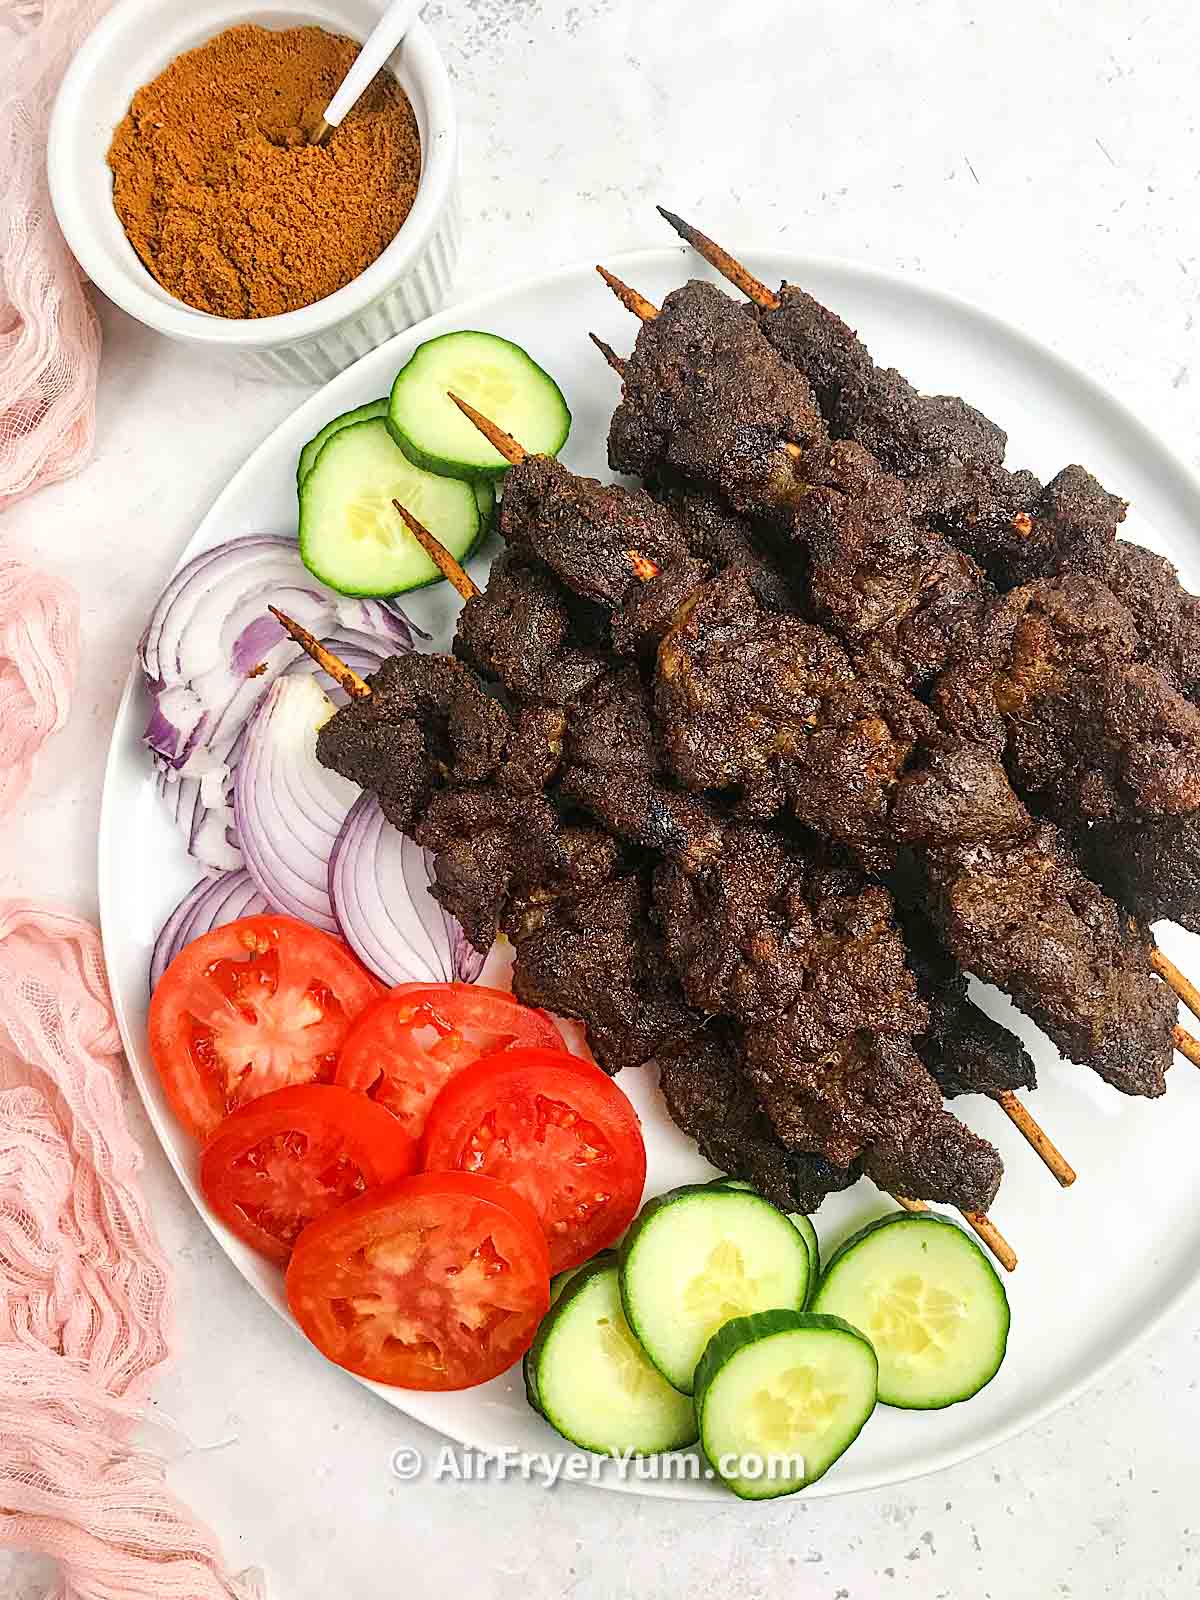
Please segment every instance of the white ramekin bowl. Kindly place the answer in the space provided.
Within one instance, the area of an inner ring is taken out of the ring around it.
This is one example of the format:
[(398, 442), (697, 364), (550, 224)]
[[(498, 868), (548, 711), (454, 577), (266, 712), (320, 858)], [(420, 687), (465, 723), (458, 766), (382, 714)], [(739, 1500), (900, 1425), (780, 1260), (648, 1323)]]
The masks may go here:
[(433, 313), (445, 302), (453, 277), (461, 239), (456, 118), (448, 75), (428, 29), (417, 21), (388, 65), (411, 99), (423, 144), (422, 174), (414, 207), (394, 240), (360, 276), (325, 299), (293, 312), (257, 319), (226, 319), (196, 310), (166, 292), (146, 270), (129, 243), (112, 204), (112, 181), (106, 158), (113, 132), (128, 110), (133, 94), (179, 54), (237, 23), (251, 23), (278, 29), (313, 24), (363, 41), (383, 10), (386, 0), (315, 0), (298, 10), (298, 0), (258, 0), (247, 7), (232, 0), (118, 0), (77, 52), (64, 78), (54, 108), (48, 143), (48, 176), (53, 205), (64, 237), (89, 278), (120, 308), (160, 333), (231, 358), (260, 376), (293, 382), (324, 382), (394, 334)]

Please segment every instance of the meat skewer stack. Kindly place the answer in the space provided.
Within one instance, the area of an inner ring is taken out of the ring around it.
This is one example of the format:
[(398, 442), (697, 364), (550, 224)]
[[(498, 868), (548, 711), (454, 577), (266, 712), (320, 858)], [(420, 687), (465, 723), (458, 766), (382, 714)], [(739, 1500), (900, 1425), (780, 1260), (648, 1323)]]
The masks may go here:
[[(1126, 666), (1124, 703), (1109, 703), (1109, 712), (1143, 724), (1143, 759), (1170, 762), (1171, 745), (1179, 736), (1182, 707), (1162, 690), (1165, 680), (1188, 702), (1200, 701), (1200, 598), (1185, 591), (1168, 560), (1117, 536), (1127, 506), (1078, 465), (1065, 468), (1044, 489), (1030, 473), (1012, 473), (1002, 465), (1006, 442), (1003, 430), (955, 397), (921, 395), (895, 370), (879, 368), (848, 326), (801, 289), (784, 283), (777, 295), (707, 237), (659, 207), (670, 226), (753, 301), (763, 333), (783, 357), (811, 380), (833, 436), (866, 445), (907, 487), (915, 512), (984, 566), (1003, 590), (1044, 578), (1081, 577), (1111, 593), (1123, 619), (1122, 638), (1114, 641)], [(1104, 806), (1102, 795), (1081, 827), (1066, 817), (1089, 872), (1136, 915), (1148, 921), (1163, 917), (1200, 932), (1200, 813), (1195, 806), (1139, 814), (1139, 828), (1131, 834), (1124, 815)], [(1081, 735), (1091, 732), (1090, 718), (1075, 723)]]

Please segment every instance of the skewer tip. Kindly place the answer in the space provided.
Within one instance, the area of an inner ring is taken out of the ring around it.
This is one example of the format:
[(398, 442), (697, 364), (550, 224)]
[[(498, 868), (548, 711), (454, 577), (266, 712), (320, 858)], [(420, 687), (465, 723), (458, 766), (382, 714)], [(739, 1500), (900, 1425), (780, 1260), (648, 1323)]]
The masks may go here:
[(604, 267), (598, 264), (596, 270), (621, 303), (643, 322), (650, 322), (659, 315), (658, 308), (638, 292), (618, 278)]
[(600, 352), (612, 370), (624, 379), (627, 367), (626, 361), (605, 341), (591, 331), (588, 336), (591, 341)]
[(762, 309), (773, 310), (779, 307), (781, 299), (736, 259), (710, 238), (662, 206), (656, 206), (658, 212), (677, 234), (725, 278)]
[(514, 438), (454, 392), (447, 390), (447, 396), (510, 465), (518, 465), (527, 458), (527, 452)]
[(465, 601), (479, 596), (480, 590), (451, 552), (411, 513), (394, 497), (391, 503), (409, 530), (428, 555), (440, 572), (451, 584)]
[(305, 628), (273, 605), (269, 605), (268, 610), (284, 629), (329, 676), (352, 697), (360, 699), (371, 697), (371, 688), (361, 677), (329, 650)]

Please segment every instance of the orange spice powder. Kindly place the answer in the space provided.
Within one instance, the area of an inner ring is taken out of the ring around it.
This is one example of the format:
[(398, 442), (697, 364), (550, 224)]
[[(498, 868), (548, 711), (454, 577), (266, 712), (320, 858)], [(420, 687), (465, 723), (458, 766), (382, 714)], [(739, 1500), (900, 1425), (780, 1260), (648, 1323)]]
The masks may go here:
[(137, 93), (109, 148), (115, 209), (138, 256), (164, 289), (195, 308), (225, 317), (261, 317), (294, 310), (322, 299), (357, 277), (392, 240), (413, 206), (420, 174), (420, 136), (410, 101), (394, 78), (382, 71), (323, 148), (305, 142), (359, 50), (357, 42), (313, 26), (279, 31), (241, 24), (180, 56)]

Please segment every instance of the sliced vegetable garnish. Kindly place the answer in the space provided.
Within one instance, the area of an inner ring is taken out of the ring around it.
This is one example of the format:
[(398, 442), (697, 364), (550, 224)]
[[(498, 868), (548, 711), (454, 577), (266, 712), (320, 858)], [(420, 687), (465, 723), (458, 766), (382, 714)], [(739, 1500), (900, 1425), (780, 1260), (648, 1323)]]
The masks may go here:
[(334, 705), (311, 676), (285, 676), (276, 681), (249, 724), (234, 783), (234, 813), (247, 870), (271, 905), (331, 933), (339, 928), (329, 896), (329, 859), (343, 822), (360, 793), (357, 786), (317, 761), (316, 745), (318, 728), (334, 713)]
[(287, 1272), (288, 1303), (305, 1334), (331, 1361), (372, 1380), (418, 1390), (456, 1390), (483, 1383), (507, 1369), (529, 1346), (549, 1303), (548, 1256), (537, 1220), (521, 1196), (486, 1177), (456, 1173), (424, 1173), (364, 1194), (306, 1228), (297, 1242)]
[(856, 1328), (836, 1317), (782, 1309), (736, 1318), (724, 1324), (707, 1345), (695, 1374), (695, 1403), (703, 1452), (725, 1484), (743, 1499), (765, 1499), (795, 1492), (820, 1478), (855, 1440), (876, 1405), (877, 1361), (870, 1343)]
[(245, 869), (200, 880), (182, 899), (164, 923), (153, 950), (149, 974), (150, 989), (154, 989), (166, 968), (184, 946), (200, 935), (242, 917), (270, 911), (270, 905)]
[(283, 1089), (264, 1095), (225, 1118), (207, 1144), (201, 1156), (200, 1183), (209, 1204), (220, 1219), (253, 1248), (274, 1261), (286, 1261), (300, 1232), (311, 1222), (371, 1189), (409, 1175), (418, 1167), (418, 1147), (388, 1113), (362, 1096), (329, 1084), (316, 1083)]
[(584, 1448), (604, 1454), (649, 1455), (686, 1446), (698, 1437), (691, 1399), (672, 1388), (650, 1362), (627, 1324), (620, 1300), (616, 1254), (606, 1250), (570, 1275), (541, 1325), (525, 1363), (529, 1399), (561, 1435)]
[(286, 916), (268, 914), (240, 919), (193, 940), (170, 964), (152, 995), (148, 1020), (149, 1043), (154, 1062), (173, 1110), (191, 1133), (206, 1139), (228, 1113), (270, 1091), (298, 1083), (332, 1080), (339, 1050), (356, 1018), (380, 995), (380, 987), (339, 940)]
[(243, 865), (233, 821), (232, 776), (247, 720), (281, 672), (319, 672), (268, 611), (269, 603), (281, 607), (362, 675), (370, 675), (386, 656), (411, 649), (417, 632), (397, 608), (381, 600), (347, 599), (322, 588), (305, 569), (293, 537), (255, 534), (226, 542), (194, 557), (169, 582), (151, 616), (138, 654), (153, 706), (145, 737), (159, 767), (160, 787), (196, 858), (219, 871), (235, 871)]
[(552, 1269), (557, 1273), (584, 1260), (619, 1237), (635, 1215), (645, 1185), (646, 1153), (636, 1112), (616, 1084), (591, 1063), (561, 1051), (516, 1049), (478, 1061), (451, 1080), (436, 1100), (425, 1129), (425, 1162), (427, 1169), (484, 1172), (512, 1186), (529, 1200), (547, 1233)]
[(399, 500), (459, 561), (466, 561), (481, 535), (480, 505), (470, 484), (422, 470), (399, 448), (384, 420), (376, 419), (355, 423), (332, 434), (299, 490), (299, 549), (305, 564), (322, 581), (343, 594), (389, 596), (440, 581), (440, 571), (408, 529), (392, 502)]
[(297, 485), (302, 485), (314, 465), (321, 450), (335, 432), (359, 422), (385, 417), (388, 409), (388, 399), (384, 397), (343, 413), (326, 424), (301, 450), (297, 464)]
[(809, 1279), (809, 1257), (806, 1243), (786, 1215), (752, 1191), (709, 1185), (694, 1185), (673, 1190), (648, 1203), (621, 1245), (621, 1293), (627, 1319), (651, 1360), (677, 1389), (690, 1393), (698, 1360), (711, 1336), (729, 1319), (779, 1307), (799, 1309), (805, 1305)]
[(364, 793), (349, 811), (329, 855), (329, 894), (340, 932), (366, 965), (389, 984), (451, 980), (471, 984), (481, 972), (486, 955), (472, 948), (458, 922), (431, 895), (432, 855), (386, 822), (376, 796)]
[(341, 1047), (336, 1082), (370, 1096), (395, 1116), (414, 1139), (422, 1136), (430, 1110), (442, 1089), (457, 1075), (480, 1059), (513, 1047), (540, 1046), (556, 1053), (563, 1051), (562, 1037), (548, 1016), (519, 1004), (510, 993), (476, 984), (403, 984), (386, 995), (361, 1017)]
[(433, 473), (470, 480), (503, 475), (507, 463), (448, 399), (448, 391), (459, 395), (516, 438), (531, 454), (556, 455), (565, 442), (571, 425), (571, 416), (559, 386), (522, 348), (491, 333), (465, 331), (440, 336), (421, 345), (395, 379), (391, 393), (388, 423), (398, 443), (413, 462)]
[(1010, 1312), (1005, 1287), (991, 1262), (972, 1237), (951, 1220), (934, 1213), (900, 1212), (871, 1222), (845, 1242), (829, 1260), (812, 1308), (844, 1317), (871, 1339), (879, 1358), (879, 1399), (887, 1405), (915, 1409), (938, 1409), (969, 1399), (994, 1378), (1005, 1356)]

